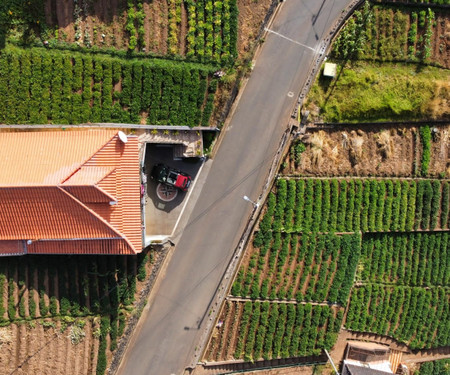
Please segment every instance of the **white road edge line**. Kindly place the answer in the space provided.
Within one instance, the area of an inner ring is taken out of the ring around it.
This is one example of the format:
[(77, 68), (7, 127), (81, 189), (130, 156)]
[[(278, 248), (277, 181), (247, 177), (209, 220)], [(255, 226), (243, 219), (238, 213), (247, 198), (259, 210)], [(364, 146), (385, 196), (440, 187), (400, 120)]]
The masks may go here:
[(301, 43), (283, 35), (279, 33), (274, 31), (267, 28), (265, 28), (265, 31), (276, 35), (289, 41), (306, 48), (311, 50), (314, 52), (316, 52), (316, 49)]

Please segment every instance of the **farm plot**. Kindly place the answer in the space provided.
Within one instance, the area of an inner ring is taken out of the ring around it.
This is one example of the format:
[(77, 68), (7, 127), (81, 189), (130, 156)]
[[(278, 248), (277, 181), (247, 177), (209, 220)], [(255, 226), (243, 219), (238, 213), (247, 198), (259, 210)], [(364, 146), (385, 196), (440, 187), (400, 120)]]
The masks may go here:
[[(76, 334), (84, 335), (77, 331), (82, 330), (87, 319), (94, 319), (97, 327), (90, 329), (89, 334), (95, 336), (86, 339), (97, 341), (95, 360), (90, 368), (94, 367), (99, 375), (103, 374), (113, 351), (117, 348), (117, 341), (123, 334), (129, 312), (133, 310), (133, 304), (139, 293), (147, 274), (151, 269), (155, 256), (151, 253), (132, 257), (111, 256), (107, 257), (99, 256), (30, 256), (19, 258), (2, 258), (0, 264), (0, 326), (27, 322), (32, 327), (39, 325), (50, 327), (60, 324), (65, 328), (69, 325), (75, 325)], [(22, 358), (33, 356), (33, 348), (23, 345), (16, 350)], [(12, 336), (11, 341), (20, 340), (19, 336)], [(68, 373), (65, 369), (61, 372), (51, 372), (57, 374)], [(42, 366), (46, 372), (48, 367)]]
[(362, 282), (369, 282), (390, 283), (411, 286), (449, 286), (450, 280), (450, 256), (449, 231), (439, 233), (422, 233), (368, 234), (363, 237), (360, 263), (356, 279)]
[(39, 49), (21, 50), (14, 47), (2, 51), (0, 58), (0, 123), (62, 124), (92, 122), (106, 122), (167, 124), (195, 126), (200, 124), (207, 125), (213, 109), (214, 96), (217, 86), (217, 81), (211, 79), (212, 68), (206, 66), (160, 60), (131, 61), (114, 58), (75, 53), (64, 53)]
[(385, 61), (409, 61), (434, 62), (448, 69), (450, 62), (447, 51), (448, 45), (445, 36), (447, 26), (449, 21), (446, 12), (433, 7), (421, 9), (417, 8), (411, 9), (398, 7), (375, 6), (371, 8), (367, 3), (363, 10), (355, 12), (338, 37), (333, 47), (333, 53), (335, 57), (344, 59), (349, 58), (371, 59)]
[(450, 344), (449, 316), (450, 312), (449, 303), (450, 296), (447, 288), (428, 288), (393, 286), (384, 286), (376, 284), (367, 284), (353, 289), (346, 317), (345, 326), (348, 329), (361, 332), (371, 332), (383, 335), (388, 335), (409, 345), (411, 349), (433, 348)]
[(232, 63), (237, 56), (237, 34), (238, 10), (236, 0), (225, 0), (221, 1), (203, 0), (185, 0), (188, 16), (187, 49), (186, 57), (196, 57), (201, 61), (212, 61)]
[[(4, 323), (19, 320), (47, 317), (70, 316), (83, 316), (113, 312), (132, 304), (134, 300), (137, 286), (137, 257), (122, 257), (80, 256), (76, 257), (62, 256), (31, 256), (18, 259), (14, 258), (5, 258), (0, 261), (0, 287), (3, 292), (0, 296), (0, 321)], [(146, 262), (142, 261), (139, 266), (140, 280), (145, 274)]]
[[(231, 290), (232, 296), (248, 297), (254, 299), (287, 300), (324, 302), (328, 301), (345, 306), (353, 280), (360, 253), (360, 235), (347, 235), (339, 236), (333, 235), (283, 234), (276, 232), (271, 239), (264, 235), (262, 246), (248, 251), (245, 259), (238, 273)], [(255, 239), (254, 243), (259, 240)]]
[(213, 1), (209, 0), (163, 0), (151, 2), (140, 0), (128, 0), (121, 4), (116, 0), (106, 6), (102, 3), (92, 4), (86, 0), (81, 0), (74, 4), (64, 0), (60, 4), (48, 1), (40, 6), (41, 21), (45, 20), (50, 28), (56, 28), (54, 39), (50, 38), (52, 45), (57, 40), (62, 47), (67, 43), (73, 43), (85, 47), (112, 47), (116, 49), (125, 49), (130, 52), (139, 51), (145, 54), (149, 52), (162, 54), (186, 56), (189, 60), (214, 62), (227, 64), (233, 62), (237, 55), (237, 43), (238, 5), (236, 0)]
[(418, 128), (407, 127), (398, 129), (394, 128), (382, 130), (377, 127), (363, 126), (359, 128), (340, 127), (325, 131), (321, 130), (313, 132), (307, 137), (292, 144), (282, 168), (282, 174), (287, 175), (316, 176), (347, 176), (351, 175), (360, 176), (400, 177), (419, 176), (419, 175), (450, 178), (449, 162), (448, 155), (450, 151), (450, 126), (448, 125), (436, 127), (437, 133), (431, 132), (430, 127), (425, 126)]
[(259, 226), (259, 232), (255, 237), (256, 247), (259, 247), (265, 236), (272, 236), (268, 232), (344, 232), (371, 232), (429, 230), (448, 228), (449, 199), (448, 186), (450, 181), (432, 180), (397, 180), (359, 179), (355, 180), (337, 179), (288, 179), (282, 178), (277, 181), (276, 195), (273, 191), (269, 195), (263, 218)]
[(450, 359), (444, 359), (435, 361), (429, 362), (427, 362), (420, 364), (420, 367), (418, 373), (417, 371), (417, 375), (448, 375), (450, 370)]
[(0, 363), (2, 363), (1, 374), (16, 374), (21, 375), (34, 374), (38, 375), (53, 374), (62, 374), (85, 375), (95, 374), (99, 341), (94, 332), (99, 328), (98, 319), (90, 318), (78, 319), (71, 321), (53, 321), (45, 320), (23, 324), (14, 324), (0, 328)]
[(243, 358), (247, 361), (262, 359), (282, 358), (320, 354), (323, 348), (331, 348), (336, 340), (343, 316), (343, 309), (334, 307), (317, 305), (261, 302), (246, 302), (226, 301), (220, 320), (224, 323), (214, 332), (205, 354), (205, 360), (212, 361)]

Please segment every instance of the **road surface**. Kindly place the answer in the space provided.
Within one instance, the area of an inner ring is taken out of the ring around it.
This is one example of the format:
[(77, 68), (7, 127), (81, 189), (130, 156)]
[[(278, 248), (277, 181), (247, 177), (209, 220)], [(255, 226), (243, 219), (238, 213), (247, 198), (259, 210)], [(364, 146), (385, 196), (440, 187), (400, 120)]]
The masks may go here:
[(208, 314), (208, 306), (241, 236), (252, 209), (252, 204), (242, 199), (245, 194), (255, 201), (260, 195), (272, 161), (300, 91), (307, 79), (307, 74), (320, 43), (350, 0), (287, 0), (282, 5), (266, 37), (254, 68), (208, 174), (199, 198), (182, 232), (161, 284), (139, 330), (130, 344), (119, 372), (123, 375), (162, 375), (181, 374), (192, 358)]

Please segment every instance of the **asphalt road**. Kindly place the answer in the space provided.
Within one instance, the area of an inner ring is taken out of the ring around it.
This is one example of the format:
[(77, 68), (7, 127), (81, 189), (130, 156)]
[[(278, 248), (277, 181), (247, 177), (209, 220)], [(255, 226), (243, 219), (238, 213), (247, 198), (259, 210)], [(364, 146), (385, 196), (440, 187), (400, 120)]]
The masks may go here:
[(350, 0), (286, 0), (271, 26), (250, 78), (247, 84), (202, 188), (200, 196), (182, 232), (164, 277), (148, 311), (143, 316), (144, 320), (128, 349), (119, 373), (123, 375), (160, 375), (181, 374), (192, 358), (208, 314), (208, 306), (241, 236), (252, 209), (252, 204), (242, 199), (245, 194), (255, 201), (260, 194), (274, 156), (299, 93), (307, 78), (307, 74), (318, 46)]

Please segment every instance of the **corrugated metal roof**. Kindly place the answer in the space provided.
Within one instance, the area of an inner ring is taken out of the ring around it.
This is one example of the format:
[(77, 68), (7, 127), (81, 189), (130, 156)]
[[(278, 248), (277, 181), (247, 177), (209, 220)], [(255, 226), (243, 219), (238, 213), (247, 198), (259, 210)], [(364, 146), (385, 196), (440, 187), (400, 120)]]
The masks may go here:
[[(23, 158), (17, 157), (19, 168), (25, 175), (30, 168), (38, 169), (42, 167), (42, 171), (30, 171), (29, 176), (21, 177), (18, 173), (8, 172), (0, 173), (0, 242), (15, 240), (34, 240), (27, 248), (29, 253), (82, 254), (129, 254), (142, 251), (142, 241), (140, 195), (140, 169), (138, 143), (137, 137), (129, 137), (126, 145), (117, 138), (117, 131), (85, 131), (32, 133), (5, 133), (17, 137), (0, 137), (0, 142), (9, 141), (17, 146), (22, 137), (26, 148), (37, 146), (40, 151), (26, 153)], [(80, 160), (66, 154), (75, 150), (69, 140), (72, 136), (74, 143), (83, 149), (74, 153)], [(32, 167), (24, 161), (31, 154), (33, 159), (42, 156), (40, 163), (31, 163)], [(50, 155), (43, 153), (47, 141)], [(61, 142), (63, 146), (54, 146), (56, 142)], [(38, 141), (33, 141), (31, 137), (37, 137)], [(13, 150), (9, 144), (6, 149)]]

